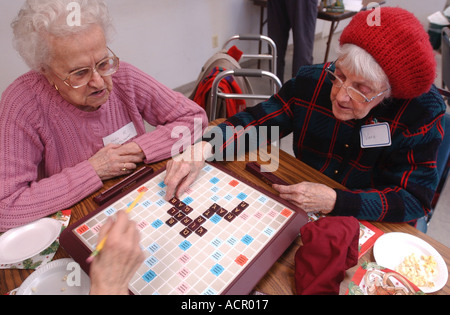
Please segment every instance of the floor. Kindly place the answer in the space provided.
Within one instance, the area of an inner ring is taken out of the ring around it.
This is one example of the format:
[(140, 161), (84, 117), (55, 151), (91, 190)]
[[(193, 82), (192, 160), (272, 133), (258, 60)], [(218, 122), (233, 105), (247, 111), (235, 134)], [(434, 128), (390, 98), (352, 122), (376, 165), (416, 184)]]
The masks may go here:
[[(427, 234), (448, 247), (450, 247), (450, 181), (448, 180), (439, 200), (432, 219), (428, 227)], [(315, 42), (314, 53), (314, 63), (322, 63), (324, 59), (326, 43), (327, 39), (317, 38)], [(252, 87), (255, 93), (266, 94), (270, 92), (270, 83), (264, 79), (251, 79)], [(289, 47), (287, 52), (286, 61), (286, 67), (285, 74), (287, 75), (291, 73), (292, 51), (292, 47)], [(281, 147), (284, 150), (292, 154), (291, 144), (292, 142), (292, 137), (288, 137), (282, 140)], [(193, 88), (192, 83), (191, 83), (176, 90), (178, 90), (188, 95)], [(339, 34), (336, 34), (333, 39), (331, 46), (334, 47), (337, 45)], [(441, 74), (440, 70), (436, 79), (436, 85), (441, 87)], [(439, 70), (441, 65), (440, 54), (436, 53), (436, 59)], [(334, 60), (335, 54), (331, 48), (328, 60)], [(262, 68), (268, 68), (263, 62)], [(256, 61), (252, 63), (256, 66)]]

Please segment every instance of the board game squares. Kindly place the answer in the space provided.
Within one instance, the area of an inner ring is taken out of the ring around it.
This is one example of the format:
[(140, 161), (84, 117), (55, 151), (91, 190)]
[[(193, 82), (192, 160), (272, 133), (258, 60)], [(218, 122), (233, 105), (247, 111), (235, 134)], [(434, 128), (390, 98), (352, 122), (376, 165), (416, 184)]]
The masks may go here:
[(150, 270), (142, 276), (142, 278), (145, 282), (149, 283), (154, 280), (157, 276), (155, 272), (152, 270)]
[(147, 251), (148, 251), (153, 254), (154, 254), (160, 249), (160, 245), (156, 243), (155, 243), (151, 244), (151, 245), (147, 247)]
[(192, 245), (191, 243), (187, 241), (183, 241), (179, 246), (179, 248), (183, 250), (183, 251), (187, 251)]
[(116, 209), (111, 207), (111, 208), (106, 209), (104, 212), (107, 216), (111, 216), (116, 213)]
[(222, 258), (224, 254), (219, 251), (214, 252), (211, 256), (211, 257), (213, 260), (218, 261)]
[(179, 261), (183, 264), (184, 264), (188, 263), (191, 259), (191, 257), (187, 254), (185, 253), (179, 257), (178, 260)]
[(248, 258), (247, 257), (243, 255), (239, 255), (235, 260), (235, 262), (239, 265), (243, 267), (248, 261)]
[(188, 268), (184, 267), (178, 271), (177, 274), (183, 281), (187, 276), (191, 275), (190, 274), (190, 270)]
[(219, 264), (215, 264), (217, 265), (214, 265), (210, 271), (212, 271), (210, 272), (216, 276), (220, 276), (225, 269), (224, 268), (224, 267)]
[(271, 236), (275, 231), (270, 227), (268, 227), (262, 232), (268, 236)]
[(137, 227), (142, 231), (143, 230), (149, 225), (148, 222), (144, 221), (143, 221), (139, 223), (138, 223)]
[(281, 215), (282, 215), (287, 218), (289, 218), (293, 213), (292, 211), (286, 208), (281, 211)]
[(241, 240), (244, 244), (249, 245), (253, 242), (254, 238), (253, 240), (253, 237), (252, 237), (247, 234), (247, 235), (244, 236)]
[(192, 197), (187, 197), (182, 201), (187, 205), (191, 204), (194, 200)]
[(150, 201), (147, 200), (143, 202), (142, 205), (143, 206), (146, 208), (150, 207), (152, 204)]
[(79, 227), (76, 230), (76, 232), (80, 235), (82, 235), (88, 231), (89, 231), (89, 227), (87, 225), (83, 225)]
[(247, 195), (246, 194), (241, 192), (241, 194), (240, 192), (237, 196), (237, 198), (243, 201), (244, 200), (249, 196)]
[(220, 181), (217, 177), (213, 177), (210, 181), (210, 183), (214, 184), (215, 185)]
[(201, 294), (204, 295), (217, 295), (217, 292), (214, 290), (210, 288), (208, 288)]
[(154, 227), (156, 229), (157, 229), (163, 225), (164, 223), (160, 220), (159, 219), (155, 221), (151, 224), (153, 228)]
[(146, 187), (144, 186), (140, 188), (137, 190), (138, 193), (147, 192), (149, 189)]
[(160, 181), (162, 182), (158, 183), (158, 186), (161, 188), (166, 188), (166, 183), (165, 185), (164, 181)]
[(214, 247), (219, 247), (222, 243), (222, 241), (218, 238), (216, 238), (212, 240), (211, 243)]
[(226, 241), (229, 245), (233, 246), (238, 243), (238, 239), (233, 236), (232, 236)]
[(214, 224), (218, 224), (222, 219), (222, 217), (216, 214), (214, 214), (210, 219), (210, 221), (214, 223)]
[(190, 288), (189, 284), (183, 283), (181, 285), (176, 288), (176, 290), (179, 294), (183, 295), (187, 293)]
[(150, 268), (152, 268), (158, 263), (158, 259), (153, 256), (152, 256), (148, 258), (143, 262)]
[(229, 182), (229, 185), (233, 187), (235, 187), (239, 185), (239, 182), (237, 180), (233, 180)]

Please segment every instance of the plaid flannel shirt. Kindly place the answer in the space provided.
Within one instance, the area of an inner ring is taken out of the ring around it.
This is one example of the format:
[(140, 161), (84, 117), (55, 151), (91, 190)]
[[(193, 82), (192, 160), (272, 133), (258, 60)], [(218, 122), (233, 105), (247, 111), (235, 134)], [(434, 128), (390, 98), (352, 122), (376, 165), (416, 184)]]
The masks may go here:
[[(417, 219), (427, 215), (438, 181), (436, 166), (436, 154), (443, 137), (443, 116), (445, 112), (445, 104), (434, 85), (429, 92), (414, 99), (387, 99), (373, 109), (366, 118), (360, 120), (340, 121), (333, 116), (330, 96), (332, 85), (324, 70), (329, 64), (318, 65), (303, 67), (295, 78), (287, 82), (278, 93), (266, 101), (237, 114), (219, 126), (223, 131), (224, 141), (222, 155), (231, 143), (237, 148), (241, 142), (248, 146), (249, 141), (238, 141), (243, 136), (242, 132), (231, 135), (225, 134), (225, 127), (279, 126), (281, 138), (293, 132), (293, 148), (297, 158), (345, 186), (345, 190), (336, 189), (337, 199), (332, 215), (353, 216), (359, 219), (375, 221), (396, 222), (413, 222)], [(392, 146), (361, 149), (360, 142), (360, 127), (377, 121), (389, 123), (392, 141)], [(211, 140), (212, 135), (205, 135), (204, 140)]]

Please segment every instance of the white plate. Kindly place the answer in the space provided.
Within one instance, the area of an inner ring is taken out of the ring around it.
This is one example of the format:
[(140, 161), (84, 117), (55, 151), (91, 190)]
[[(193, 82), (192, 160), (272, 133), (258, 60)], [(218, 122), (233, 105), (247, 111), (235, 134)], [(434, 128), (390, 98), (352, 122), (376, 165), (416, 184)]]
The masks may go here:
[[(90, 291), (90, 278), (73, 259), (68, 258), (64, 259), (56, 260), (38, 269), (25, 280), (17, 291), (17, 295), (88, 295)], [(75, 281), (79, 283), (72, 284), (71, 281)]]
[(17, 228), (9, 230), (0, 237), (0, 264), (12, 264), (21, 262), (38, 254), (50, 246), (57, 238), (60, 234), (62, 225), (59, 221), (49, 218), (45, 218), (27, 225)]
[(425, 293), (431, 293), (439, 290), (446, 285), (448, 277), (448, 271), (447, 266), (441, 255), (429, 244), (421, 239), (409, 234), (394, 232), (385, 234), (378, 238), (374, 245), (373, 251), (375, 259), (378, 265), (394, 270), (397, 266), (401, 264), (405, 258), (413, 253), (418, 255), (433, 256), (437, 263), (438, 273), (434, 281), (434, 287), (418, 287)]

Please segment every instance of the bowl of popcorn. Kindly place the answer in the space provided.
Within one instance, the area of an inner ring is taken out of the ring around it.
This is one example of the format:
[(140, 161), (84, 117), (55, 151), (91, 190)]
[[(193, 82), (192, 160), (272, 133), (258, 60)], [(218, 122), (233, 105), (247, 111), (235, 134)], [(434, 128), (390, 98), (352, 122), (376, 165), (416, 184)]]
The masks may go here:
[(376, 262), (380, 265), (393, 270), (404, 276), (418, 287), (425, 293), (430, 293), (438, 291), (446, 284), (448, 277), (448, 271), (447, 266), (441, 255), (429, 244), (421, 239), (406, 233), (393, 232), (382, 235), (375, 243), (373, 251)]

